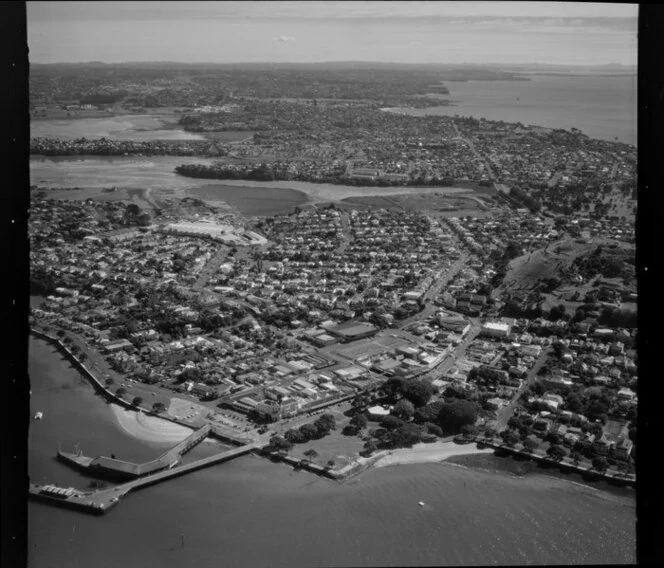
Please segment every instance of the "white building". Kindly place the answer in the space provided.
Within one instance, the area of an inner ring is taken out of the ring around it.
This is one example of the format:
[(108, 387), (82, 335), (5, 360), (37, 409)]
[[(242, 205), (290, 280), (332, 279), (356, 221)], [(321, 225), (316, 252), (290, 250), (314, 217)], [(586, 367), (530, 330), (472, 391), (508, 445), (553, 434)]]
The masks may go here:
[(481, 334), (486, 336), (493, 337), (503, 338), (509, 336), (511, 330), (510, 326), (506, 323), (498, 322), (488, 322), (483, 324), (481, 328)]

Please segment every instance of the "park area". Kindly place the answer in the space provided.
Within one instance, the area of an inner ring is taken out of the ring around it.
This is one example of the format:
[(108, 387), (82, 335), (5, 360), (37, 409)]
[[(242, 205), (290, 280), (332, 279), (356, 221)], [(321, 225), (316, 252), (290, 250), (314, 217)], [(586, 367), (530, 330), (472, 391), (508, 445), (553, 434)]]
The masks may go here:
[(312, 439), (303, 443), (295, 443), (288, 454), (295, 458), (308, 461), (321, 466), (327, 466), (337, 469), (341, 468), (351, 463), (358, 457), (364, 446), (364, 442), (359, 435), (348, 436), (341, 433), (350, 422), (350, 418), (344, 414), (351, 409), (351, 403), (347, 402), (340, 405), (328, 408), (310, 417), (307, 422), (298, 421), (304, 423), (312, 423), (323, 414), (329, 414), (335, 417), (335, 429), (322, 438)]

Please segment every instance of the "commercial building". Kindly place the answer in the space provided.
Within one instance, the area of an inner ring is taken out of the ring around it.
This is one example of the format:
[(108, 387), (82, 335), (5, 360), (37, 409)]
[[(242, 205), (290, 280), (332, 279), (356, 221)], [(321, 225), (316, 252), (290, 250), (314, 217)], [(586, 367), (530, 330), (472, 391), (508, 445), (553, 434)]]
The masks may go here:
[(339, 337), (342, 342), (349, 342), (373, 336), (378, 332), (378, 329), (372, 325), (364, 323), (352, 323), (348, 324), (344, 324), (328, 329), (329, 333)]
[(268, 240), (254, 232), (235, 228), (231, 225), (218, 224), (210, 221), (200, 221), (198, 222), (181, 222), (168, 224), (163, 229), (166, 233), (209, 238), (231, 244), (240, 246), (261, 245), (266, 244)]
[(510, 335), (510, 328), (509, 324), (500, 322), (488, 322), (483, 324), (481, 328), (481, 334), (486, 336), (500, 338), (504, 338)]

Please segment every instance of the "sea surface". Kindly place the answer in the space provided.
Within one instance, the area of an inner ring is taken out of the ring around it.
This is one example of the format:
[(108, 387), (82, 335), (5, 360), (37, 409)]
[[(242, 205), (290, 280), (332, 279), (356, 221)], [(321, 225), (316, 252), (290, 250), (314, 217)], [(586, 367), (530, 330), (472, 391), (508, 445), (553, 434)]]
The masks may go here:
[(391, 109), (391, 111), (416, 116), (434, 115), (451, 116), (457, 115), (553, 128), (571, 129), (573, 126), (592, 138), (620, 141), (635, 145), (637, 141), (637, 76), (598, 77), (588, 76), (532, 76), (530, 81), (488, 81), (446, 82), (450, 92), (446, 98), (455, 103), (451, 106), (443, 106), (424, 109)]
[[(80, 566), (143, 568), (152, 566), (245, 567), (392, 566), (619, 563), (635, 563), (635, 499), (542, 475), (522, 477), (443, 464), (388, 467), (369, 471), (341, 484), (255, 456), (247, 456), (129, 494), (116, 508), (99, 518), (35, 502), (29, 504), (29, 565), (33, 568)], [(111, 452), (126, 459), (150, 459), (165, 449), (163, 444), (148, 444), (129, 436), (118, 424), (111, 409), (53, 347), (31, 337), (29, 365), (32, 391), (31, 412), (42, 411), (45, 419), (31, 424), (29, 470), (32, 482), (52, 482), (84, 488), (89, 480), (53, 459), (59, 442), (67, 449), (76, 444), (88, 455)], [(193, 449), (194, 458), (219, 451), (214, 445), (204, 444)]]

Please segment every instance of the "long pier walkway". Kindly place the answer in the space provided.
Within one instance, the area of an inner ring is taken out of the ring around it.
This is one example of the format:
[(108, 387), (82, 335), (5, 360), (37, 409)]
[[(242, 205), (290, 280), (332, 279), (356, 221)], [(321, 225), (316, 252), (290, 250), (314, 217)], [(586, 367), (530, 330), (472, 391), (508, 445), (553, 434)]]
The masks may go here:
[(121, 498), (125, 496), (129, 492), (173, 478), (177, 477), (214, 464), (223, 462), (248, 453), (260, 447), (263, 444), (257, 443), (254, 443), (239, 447), (184, 465), (169, 469), (122, 484), (115, 487), (98, 491), (89, 495), (87, 501), (97, 510), (107, 510)]
[(213, 464), (220, 463), (250, 452), (263, 446), (260, 441), (243, 446), (181, 466), (165, 470), (107, 489), (91, 492), (82, 492), (72, 488), (66, 489), (53, 486), (41, 486), (34, 484), (30, 484), (30, 495), (34, 498), (54, 504), (96, 514), (103, 514), (114, 506), (129, 492), (173, 478)]

